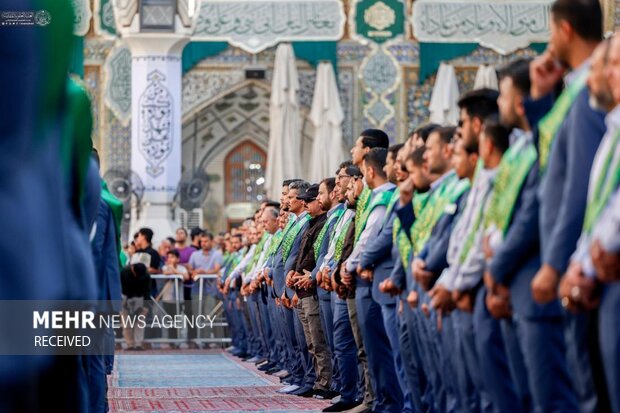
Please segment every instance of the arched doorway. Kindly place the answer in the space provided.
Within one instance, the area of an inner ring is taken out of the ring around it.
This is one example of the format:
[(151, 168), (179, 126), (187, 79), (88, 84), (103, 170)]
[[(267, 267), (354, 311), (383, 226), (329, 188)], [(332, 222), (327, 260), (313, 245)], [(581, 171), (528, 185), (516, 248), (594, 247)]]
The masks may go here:
[[(232, 149), (227, 155), (225, 159), (225, 201), (228, 206), (236, 203), (255, 204), (262, 202), (264, 197), (265, 170), (267, 157), (265, 151), (249, 140), (245, 140)], [(240, 219), (232, 219), (228, 218), (228, 228), (240, 222)]]

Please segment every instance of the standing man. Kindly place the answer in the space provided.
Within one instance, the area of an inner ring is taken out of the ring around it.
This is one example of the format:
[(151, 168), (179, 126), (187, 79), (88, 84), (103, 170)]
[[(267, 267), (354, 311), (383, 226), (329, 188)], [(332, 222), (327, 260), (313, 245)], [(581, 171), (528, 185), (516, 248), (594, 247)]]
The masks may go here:
[(316, 381), (312, 389), (315, 397), (323, 399), (331, 399), (337, 395), (331, 390), (332, 372), (331, 359), (320, 317), (319, 302), (316, 286), (316, 280), (311, 276), (316, 264), (315, 245), (327, 221), (327, 215), (317, 198), (319, 193), (320, 184), (313, 184), (306, 191), (298, 196), (305, 204), (305, 210), (311, 217), (307, 231), (304, 233), (300, 250), (295, 268), (295, 273), (287, 280), (288, 284), (294, 286), (299, 302), (296, 312), (300, 320), (308, 347), (316, 372)]
[(598, 149), (594, 160), (590, 178), (585, 218), (577, 249), (571, 258), (571, 264), (561, 283), (559, 292), (562, 304), (566, 309), (574, 313), (590, 312), (592, 317), (598, 314), (599, 330), (599, 343), (606, 381), (606, 386), (596, 383), (600, 395), (603, 388), (608, 390), (610, 404), (609, 411), (620, 412), (620, 360), (617, 353), (619, 339), (618, 328), (618, 310), (620, 306), (620, 263), (618, 227), (620, 220), (619, 208), (620, 162), (620, 73), (617, 66), (620, 61), (620, 42), (617, 37), (603, 43), (594, 51), (591, 70), (588, 80), (592, 106), (607, 111), (606, 120), (607, 130)]
[(293, 312), (292, 300), (295, 294), (293, 290), (286, 287), (286, 278), (293, 268), (300, 250), (303, 233), (307, 230), (310, 217), (304, 210), (304, 203), (296, 197), (310, 186), (306, 181), (296, 180), (289, 183), (286, 187), (286, 203), (289, 214), (289, 221), (285, 230), (280, 246), (273, 259), (274, 266), (271, 270), (275, 293), (281, 305), (281, 318), (284, 322), (282, 326), (286, 341), (286, 345), (289, 350), (291, 359), (288, 371), (292, 376), (290, 385), (278, 391), (293, 394), (298, 393), (308, 397), (312, 395), (312, 389), (316, 378), (314, 369), (309, 359), (303, 329), (298, 317)]
[[(333, 305), (333, 354), (335, 369), (338, 373), (340, 401), (333, 405), (326, 408), (323, 412), (342, 412), (356, 407), (361, 404), (357, 401), (358, 365), (358, 349), (353, 332), (348, 310), (346, 296), (340, 297), (332, 283), (332, 274), (336, 267), (340, 258), (339, 255), (348, 229), (355, 215), (354, 204), (347, 201), (347, 193), (350, 182), (353, 178), (351, 174), (353, 167), (359, 174), (359, 169), (352, 166), (352, 162), (346, 161), (341, 164), (336, 177), (336, 185), (334, 189), (339, 205), (343, 205), (341, 217), (337, 221), (329, 237), (329, 244), (327, 252), (321, 263), (320, 274), (321, 279), (322, 283), (321, 289), (331, 295), (331, 301)], [(326, 320), (326, 324), (331, 322)]]
[[(198, 275), (218, 274), (221, 268), (223, 262), (222, 253), (213, 247), (213, 235), (209, 233), (204, 233), (201, 237), (201, 250), (193, 252), (188, 263), (190, 271), (191, 277), (195, 282)], [(213, 298), (211, 298), (211, 304), (205, 299), (203, 304), (203, 308), (198, 308), (198, 302), (193, 307), (193, 314), (205, 314), (208, 308), (215, 305)], [(208, 297), (213, 297), (216, 290), (216, 280), (207, 280), (205, 283)], [(197, 301), (192, 299), (192, 302)]]
[[(403, 396), (403, 413), (413, 411), (412, 399), (401, 356), (401, 351), (399, 343), (400, 325), (397, 312), (398, 297), (383, 293), (380, 289), (381, 283), (389, 278), (393, 270), (394, 264), (398, 258), (397, 249), (393, 243), (393, 231), (395, 215), (392, 210), (399, 199), (399, 191), (397, 187), (391, 197), (378, 236), (368, 244), (360, 259), (360, 265), (362, 273), (366, 273), (368, 278), (372, 280), (372, 296), (375, 301), (380, 304), (385, 329), (391, 346), (394, 364)], [(390, 183), (396, 184), (397, 169), (400, 169), (400, 164), (397, 160), (398, 153), (404, 147), (403, 143), (389, 147), (385, 165), (383, 169)]]
[[(592, 109), (588, 104), (590, 96), (586, 84), (592, 53), (601, 40), (603, 31), (601, 6), (598, 0), (556, 0), (551, 9), (549, 51), (533, 61), (531, 68), (531, 100), (526, 107), (531, 125), (538, 125), (538, 146), (541, 181), (539, 185), (541, 253), (541, 266), (531, 284), (533, 299), (541, 305), (557, 300), (557, 290), (561, 276), (567, 269), (570, 256), (574, 252), (583, 225), (587, 196), (589, 176), (595, 154), (605, 130), (604, 113)], [(578, 316), (567, 315), (569, 369), (580, 403), (581, 413), (591, 413), (599, 411), (598, 400), (593, 384), (595, 379), (591, 368), (593, 361), (588, 344), (589, 331), (594, 325), (586, 313)], [(565, 77), (566, 87), (548, 113), (554, 87), (561, 79), (567, 69), (571, 71)], [(538, 123), (537, 119), (543, 113), (547, 113)]]
[[(381, 306), (373, 299), (373, 290), (372, 275), (367, 271), (363, 272), (360, 263), (360, 258), (370, 242), (376, 238), (383, 224), (388, 205), (391, 199), (395, 186), (387, 180), (384, 168), (388, 151), (383, 148), (374, 148), (363, 156), (363, 167), (364, 177), (368, 186), (371, 191), (370, 200), (364, 212), (356, 223), (354, 249), (344, 265), (345, 272), (343, 276), (350, 284), (354, 283), (351, 276), (355, 275), (355, 303), (363, 339), (367, 354), (371, 375), (374, 379), (375, 393), (375, 402), (373, 410), (380, 412), (401, 412), (403, 405), (403, 396), (400, 388), (392, 385), (398, 381), (389, 339), (384, 326)], [(385, 268), (378, 268), (379, 271), (391, 272), (393, 262), (389, 259), (380, 261)]]

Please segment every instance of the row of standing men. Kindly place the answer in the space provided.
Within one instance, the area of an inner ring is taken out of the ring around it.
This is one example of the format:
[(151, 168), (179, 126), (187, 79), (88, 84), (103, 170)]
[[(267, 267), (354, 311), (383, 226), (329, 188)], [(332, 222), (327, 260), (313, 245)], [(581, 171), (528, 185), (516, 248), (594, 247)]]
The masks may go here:
[[(620, 145), (617, 119), (620, 101), (620, 38), (603, 41), (559, 0), (553, 6), (552, 37), (549, 50), (533, 61), (516, 60), (500, 71), (500, 93), (485, 88), (464, 94), (458, 102), (461, 110), (459, 128), (422, 127), (403, 145), (389, 146), (388, 136), (380, 130), (364, 130), (351, 151), (352, 162), (344, 162), (333, 177), (314, 185), (298, 180), (284, 181), (280, 203), (265, 203), (249, 227), (247, 248), (229, 247), (219, 288), (234, 335), (234, 352), (264, 362), (262, 368), (287, 379), (284, 393), (340, 400), (323, 411), (430, 412), (620, 412), (620, 394), (617, 317), (620, 313), (619, 222)], [(583, 1), (574, 6), (581, 15), (594, 16), (601, 12), (597, 1)], [(568, 75), (555, 61), (570, 67)]]

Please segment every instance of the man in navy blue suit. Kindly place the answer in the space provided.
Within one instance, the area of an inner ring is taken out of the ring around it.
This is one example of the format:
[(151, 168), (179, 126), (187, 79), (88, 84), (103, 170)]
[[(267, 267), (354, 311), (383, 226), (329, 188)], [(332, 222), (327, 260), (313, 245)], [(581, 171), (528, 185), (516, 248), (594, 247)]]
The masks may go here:
[[(396, 261), (397, 249), (393, 242), (393, 231), (395, 215), (393, 210), (396, 203), (399, 199), (398, 189), (396, 188), (389, 203), (379, 232), (376, 238), (370, 242), (362, 254), (360, 260), (360, 266), (362, 273), (366, 273), (368, 278), (372, 279), (372, 298), (380, 304), (385, 329), (392, 349), (392, 353), (399, 382), (404, 398), (402, 412), (413, 412), (411, 394), (404, 369), (399, 342), (400, 326), (397, 311), (398, 297), (392, 296), (381, 291), (380, 286), (391, 274)], [(396, 162), (399, 151), (403, 148), (404, 144), (392, 145), (388, 150), (387, 159), (384, 167), (384, 171), (389, 181), (394, 184), (396, 183), (396, 168), (400, 168), (400, 163)]]
[[(530, 125), (537, 126), (537, 141), (541, 178), (538, 195), (540, 204), (539, 220), (541, 252), (541, 265), (531, 284), (533, 298), (539, 305), (557, 301), (557, 290), (560, 277), (567, 270), (570, 256), (574, 252), (583, 224), (590, 172), (595, 154), (605, 131), (604, 113), (591, 108), (589, 104), (590, 95), (586, 87), (586, 79), (590, 66), (590, 56), (602, 39), (602, 11), (598, 0), (557, 0), (552, 6), (550, 47), (548, 51), (533, 62), (531, 69), (531, 99), (526, 105)], [(591, 365), (594, 360), (588, 346), (589, 329), (594, 327), (588, 314), (566, 315), (569, 371), (579, 399), (581, 413), (600, 412)], [(553, 107), (549, 110), (553, 100), (553, 89), (565, 73), (566, 68), (571, 70), (564, 78), (566, 86)]]
[[(346, 271), (343, 278), (347, 278), (351, 284), (351, 278), (355, 274), (355, 303), (359, 322), (364, 344), (368, 357), (369, 370), (371, 375), (375, 392), (375, 402), (372, 411), (383, 412), (401, 412), (403, 404), (402, 393), (399, 387), (394, 386), (398, 381), (390, 344), (384, 325), (381, 307), (374, 299), (372, 276), (368, 271), (363, 271), (360, 265), (362, 254), (379, 233), (385, 219), (385, 215), (393, 193), (395, 185), (389, 182), (383, 169), (387, 156), (387, 150), (383, 148), (373, 148), (363, 156), (363, 171), (365, 180), (372, 193), (368, 204), (356, 225), (353, 251), (344, 264)], [(373, 269), (378, 272), (385, 271), (389, 274), (393, 265), (391, 257), (380, 261)]]

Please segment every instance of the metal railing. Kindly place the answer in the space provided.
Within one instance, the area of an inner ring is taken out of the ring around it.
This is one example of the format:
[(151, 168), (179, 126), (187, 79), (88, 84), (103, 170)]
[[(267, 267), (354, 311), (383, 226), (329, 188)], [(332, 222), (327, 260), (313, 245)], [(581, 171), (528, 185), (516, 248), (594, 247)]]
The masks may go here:
[[(187, 305), (192, 305), (190, 301), (182, 301), (183, 295), (184, 280), (181, 274), (168, 275), (164, 274), (151, 274), (150, 278), (158, 283), (158, 290), (161, 291), (161, 281), (173, 281), (175, 308), (176, 306), (176, 314), (182, 314), (181, 310), (181, 306), (183, 302)], [(199, 290), (198, 295), (198, 307), (199, 313), (195, 316), (204, 315), (209, 320), (213, 320), (217, 313), (222, 309), (223, 305), (221, 301), (207, 314), (203, 314), (204, 292), (205, 282), (209, 280), (218, 280), (218, 274), (204, 274), (196, 277), (194, 280), (198, 285)], [(151, 343), (164, 343), (168, 344), (175, 343), (179, 344), (189, 341), (181, 336), (181, 329), (177, 327), (177, 338), (162, 337), (158, 338), (145, 338), (144, 341)], [(197, 344), (206, 343), (230, 343), (232, 338), (226, 337), (219, 338), (211, 337), (202, 338), (202, 328), (197, 329), (197, 338), (189, 340)], [(155, 307), (164, 314), (168, 314), (160, 302), (164, 298), (159, 296), (159, 300), (151, 295), (151, 301)], [(224, 321), (222, 322), (211, 322), (210, 327), (228, 327), (228, 323)], [(125, 340), (118, 337), (115, 341), (119, 343)], [(165, 283), (163, 285), (165, 289)]]
[[(203, 274), (196, 277), (194, 280), (198, 282), (199, 294), (198, 307), (202, 312), (204, 299), (204, 290), (205, 282), (209, 280), (218, 280), (218, 274)], [(202, 331), (198, 329), (196, 343), (202, 343), (206, 342), (213, 343), (229, 343), (232, 341), (230, 337), (216, 338), (202, 338), (201, 335)], [(207, 316), (211, 320), (223, 306), (223, 302), (220, 300)], [(215, 327), (228, 327), (228, 322), (221, 322), (217, 323), (213, 322), (210, 326)]]

